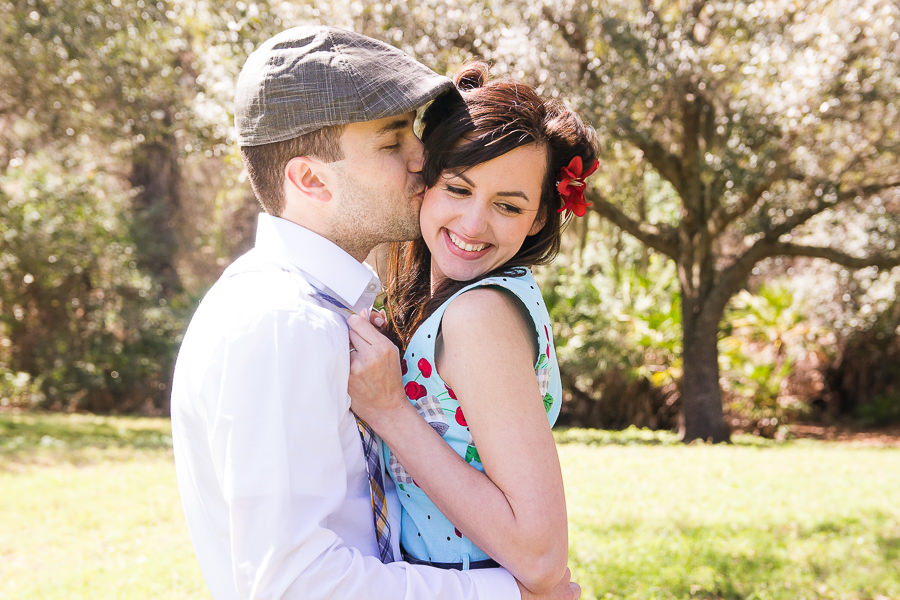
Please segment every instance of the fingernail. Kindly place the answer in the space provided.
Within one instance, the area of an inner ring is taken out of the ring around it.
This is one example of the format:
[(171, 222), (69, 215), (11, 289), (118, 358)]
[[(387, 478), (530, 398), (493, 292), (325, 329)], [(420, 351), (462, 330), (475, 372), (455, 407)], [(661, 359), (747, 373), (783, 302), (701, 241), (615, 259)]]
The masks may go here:
[(374, 322), (376, 326), (380, 326), (384, 325), (385, 322), (383, 318), (379, 317), (374, 318)]

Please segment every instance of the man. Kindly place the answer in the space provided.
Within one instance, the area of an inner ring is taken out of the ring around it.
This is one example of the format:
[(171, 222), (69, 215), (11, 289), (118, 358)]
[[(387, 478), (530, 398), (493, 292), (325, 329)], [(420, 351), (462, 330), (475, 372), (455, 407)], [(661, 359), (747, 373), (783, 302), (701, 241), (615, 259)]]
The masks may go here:
[[(351, 32), (321, 27), (302, 27), (285, 31), (266, 42), (250, 56), (238, 79), (235, 113), (239, 142), (252, 186), (266, 213), (260, 215), (255, 248), (233, 263), (204, 298), (187, 329), (176, 365), (172, 398), (172, 424), (178, 481), (194, 546), (205, 578), (215, 598), (397, 598), (520, 598), (520, 586), (503, 568), (460, 572), (398, 562), (399, 502), (373, 447), (371, 433), (350, 413), (347, 391), (349, 352), (345, 314), (369, 309), (381, 283), (362, 261), (378, 243), (416, 238), (422, 193), (422, 145), (413, 132), (415, 109), (454, 86), (393, 47)], [(578, 589), (565, 578), (551, 597), (577, 599)]]

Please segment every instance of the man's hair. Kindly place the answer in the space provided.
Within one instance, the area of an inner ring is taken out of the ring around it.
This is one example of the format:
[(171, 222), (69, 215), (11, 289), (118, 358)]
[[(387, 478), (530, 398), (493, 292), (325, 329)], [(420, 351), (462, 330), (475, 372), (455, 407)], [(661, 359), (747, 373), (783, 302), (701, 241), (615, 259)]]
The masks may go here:
[(343, 158), (343, 150), (341, 144), (341, 138), (344, 128), (343, 124), (325, 127), (288, 140), (253, 146), (241, 146), (240, 150), (242, 158), (247, 169), (253, 191), (265, 211), (271, 215), (280, 216), (285, 209), (284, 184), (284, 175), (285, 165), (294, 157), (307, 156), (327, 162), (334, 162)]

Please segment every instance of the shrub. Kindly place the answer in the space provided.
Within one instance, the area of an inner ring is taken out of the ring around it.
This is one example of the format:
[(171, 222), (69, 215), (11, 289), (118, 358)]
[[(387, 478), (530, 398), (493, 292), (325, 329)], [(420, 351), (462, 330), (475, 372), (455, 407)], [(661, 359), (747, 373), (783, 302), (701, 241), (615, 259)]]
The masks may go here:
[(0, 179), (0, 334), (5, 342), (4, 363), (13, 372), (25, 374), (38, 393), (18, 394), (19, 399), (29, 398), (31, 403), (48, 408), (105, 411), (164, 410), (179, 320), (178, 311), (158, 295), (151, 277), (137, 268), (127, 226), (128, 194), (96, 165), (79, 163), (42, 153), (9, 168)]

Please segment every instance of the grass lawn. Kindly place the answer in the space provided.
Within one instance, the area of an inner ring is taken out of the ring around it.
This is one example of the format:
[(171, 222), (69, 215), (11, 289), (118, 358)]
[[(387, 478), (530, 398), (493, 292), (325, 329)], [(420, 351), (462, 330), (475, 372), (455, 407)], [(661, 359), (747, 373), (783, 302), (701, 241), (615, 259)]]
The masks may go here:
[[(556, 432), (569, 498), (571, 570), (584, 589), (583, 598), (674, 599), (900, 599), (900, 448), (856, 447), (838, 443), (803, 441), (774, 443), (739, 437), (733, 446), (678, 445), (672, 435), (635, 431), (609, 432), (574, 429)], [(0, 599), (154, 599), (209, 598), (191, 550), (175, 484), (168, 420), (68, 415), (0, 414)]]

